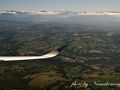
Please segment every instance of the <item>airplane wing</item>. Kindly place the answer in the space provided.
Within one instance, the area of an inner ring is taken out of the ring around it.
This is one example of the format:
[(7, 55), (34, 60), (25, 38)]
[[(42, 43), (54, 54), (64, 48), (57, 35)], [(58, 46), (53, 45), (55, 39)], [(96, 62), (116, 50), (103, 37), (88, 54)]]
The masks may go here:
[(67, 45), (63, 45), (63, 46), (54, 51), (52, 51), (47, 54), (40, 56), (0, 56), (0, 61), (16, 61), (27, 60), (40, 59), (46, 59), (54, 57), (58, 55), (60, 51), (64, 49), (66, 46)]

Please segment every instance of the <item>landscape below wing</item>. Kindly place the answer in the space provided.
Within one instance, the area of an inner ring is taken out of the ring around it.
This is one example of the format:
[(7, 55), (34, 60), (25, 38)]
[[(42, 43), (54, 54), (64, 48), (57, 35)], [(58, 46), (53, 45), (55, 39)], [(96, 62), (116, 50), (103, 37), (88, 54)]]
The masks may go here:
[(59, 51), (52, 51), (47, 54), (40, 56), (1, 56), (0, 59), (2, 61), (14, 61), (23, 60), (27, 60), (40, 59), (46, 59), (54, 57), (58, 55), (59, 53)]

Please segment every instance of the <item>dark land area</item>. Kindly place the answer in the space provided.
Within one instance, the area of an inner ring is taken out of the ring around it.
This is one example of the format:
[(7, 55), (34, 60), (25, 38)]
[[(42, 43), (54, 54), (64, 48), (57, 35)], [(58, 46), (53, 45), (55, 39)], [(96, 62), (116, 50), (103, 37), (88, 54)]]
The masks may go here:
[[(94, 81), (101, 82), (120, 83), (120, 26), (116, 22), (111, 26), (113, 24), (103, 26), (99, 26), (100, 22), (98, 25), (73, 23), (53, 22), (36, 22), (30, 21), (0, 20), (0, 56), (21, 56), (42, 55), (48, 52), (56, 49), (60, 47), (65, 44), (67, 44), (67, 46), (57, 57), (50, 59), (23, 61), (6, 62), (2, 61), (0, 63), (0, 90), (119, 90), (120, 86), (115, 85), (113, 86), (107, 85), (109, 86), (95, 86), (94, 84), (90, 84)], [(76, 81), (77, 82), (84, 82), (91, 83), (86, 87), (82, 87), (74, 86), (70, 88), (71, 84)]]

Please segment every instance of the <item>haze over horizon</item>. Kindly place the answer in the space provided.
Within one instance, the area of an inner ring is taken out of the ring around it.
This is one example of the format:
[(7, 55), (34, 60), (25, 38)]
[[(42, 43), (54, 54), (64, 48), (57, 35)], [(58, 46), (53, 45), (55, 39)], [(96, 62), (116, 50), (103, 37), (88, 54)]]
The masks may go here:
[(0, 9), (7, 10), (15, 10), (30, 11), (39, 11), (43, 10), (50, 11), (76, 11), (74, 12), (79, 11), (120, 11), (120, 4), (119, 6), (120, 0), (38, 0), (40, 1), (36, 0), (0, 0), (1, 4), (0, 2)]

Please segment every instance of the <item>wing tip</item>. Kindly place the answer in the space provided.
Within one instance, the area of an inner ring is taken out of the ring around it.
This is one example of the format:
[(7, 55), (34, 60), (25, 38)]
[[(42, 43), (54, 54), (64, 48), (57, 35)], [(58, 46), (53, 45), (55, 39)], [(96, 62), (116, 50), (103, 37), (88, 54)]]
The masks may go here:
[(63, 50), (67, 45), (65, 44), (63, 45), (56, 50), (59, 51), (59, 52)]

